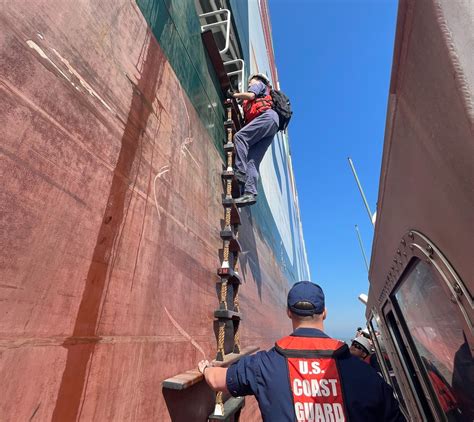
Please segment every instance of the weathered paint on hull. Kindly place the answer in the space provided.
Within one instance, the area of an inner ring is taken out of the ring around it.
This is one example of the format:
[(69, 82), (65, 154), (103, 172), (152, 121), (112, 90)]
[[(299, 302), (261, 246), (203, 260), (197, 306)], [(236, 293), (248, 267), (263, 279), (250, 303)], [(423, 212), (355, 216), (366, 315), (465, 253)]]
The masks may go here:
[[(214, 395), (200, 383), (185, 393), (162, 392), (161, 380), (193, 367), (203, 355), (214, 356), (216, 344), (213, 328), (213, 311), (217, 306), (215, 269), (219, 266), (221, 207), (220, 155), (134, 2), (70, 2), (48, 1), (4, 3), (1, 14), (1, 102), (2, 236), (0, 275), (0, 373), (3, 380), (0, 420), (204, 420), (213, 408)], [(242, 344), (266, 347), (291, 329), (283, 312), (288, 285), (271, 251), (249, 219), (250, 213), (244, 210), (241, 239), (245, 252), (241, 271), (246, 278), (241, 290)], [(242, 420), (259, 420), (255, 402), (248, 401)]]

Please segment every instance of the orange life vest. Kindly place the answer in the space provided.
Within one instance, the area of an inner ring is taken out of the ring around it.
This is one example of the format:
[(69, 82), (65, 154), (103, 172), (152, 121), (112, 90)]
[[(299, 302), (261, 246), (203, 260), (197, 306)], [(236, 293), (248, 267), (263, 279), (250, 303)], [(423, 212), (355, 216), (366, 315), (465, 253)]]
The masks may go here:
[(428, 369), (428, 374), (443, 411), (446, 413), (458, 407), (456, 399), (451, 391), (450, 387), (442, 380), (438, 374), (429, 368)]
[(270, 94), (270, 90), (267, 86), (266, 91), (266, 95), (262, 97), (257, 97), (253, 100), (244, 100), (243, 103), (244, 119), (246, 124), (247, 124), (254, 119), (267, 110), (271, 109), (273, 105), (273, 101)]
[(321, 338), (289, 336), (281, 339), (275, 345), (276, 350), (285, 357), (287, 361), (291, 392), (293, 396), (294, 407), (297, 421), (308, 421), (321, 420), (339, 422), (347, 421), (347, 414), (344, 401), (341, 381), (337, 364), (337, 356), (348, 352), (348, 346), (337, 340), (329, 338)]

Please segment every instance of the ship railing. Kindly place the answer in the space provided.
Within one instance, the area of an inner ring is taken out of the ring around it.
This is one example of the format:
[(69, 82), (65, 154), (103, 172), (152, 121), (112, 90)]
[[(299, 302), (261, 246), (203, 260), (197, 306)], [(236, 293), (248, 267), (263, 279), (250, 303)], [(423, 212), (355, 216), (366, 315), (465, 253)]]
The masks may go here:
[[(226, 9), (221, 9), (209, 12), (199, 15), (199, 18), (206, 20), (210, 17), (214, 17), (217, 19), (222, 19), (215, 22), (207, 23), (201, 26), (201, 32), (217, 27), (221, 29), (224, 35), (225, 40), (225, 44), (223, 50), (219, 50), (220, 54), (225, 54), (229, 50), (230, 42), (231, 20), (231, 14), (230, 10)], [(221, 18), (225, 14), (225, 18)]]
[(240, 59), (234, 59), (236, 60), (232, 60), (224, 62), (224, 67), (229, 67), (227, 66), (235, 65), (241, 68), (227, 73), (227, 74), (230, 80), (231, 76), (238, 75), (238, 87), (239, 91), (242, 91), (242, 87), (244, 83), (245, 75), (245, 64), (244, 60)]

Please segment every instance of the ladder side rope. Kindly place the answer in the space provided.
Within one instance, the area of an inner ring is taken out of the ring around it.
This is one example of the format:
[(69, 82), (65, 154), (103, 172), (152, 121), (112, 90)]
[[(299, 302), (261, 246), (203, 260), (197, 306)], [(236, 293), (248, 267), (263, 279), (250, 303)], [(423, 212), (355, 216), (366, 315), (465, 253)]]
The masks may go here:
[[(222, 255), (223, 259), (220, 267), (217, 272), (220, 277), (218, 284), (218, 292), (219, 308), (215, 311), (214, 315), (217, 320), (217, 350), (216, 361), (223, 361), (227, 351), (237, 354), (241, 354), (240, 337), (240, 321), (239, 288), (241, 281), (238, 271), (238, 258), (240, 250), (240, 245), (238, 239), (238, 230), (240, 223), (240, 215), (233, 198), (240, 195), (240, 188), (233, 169), (235, 150), (233, 139), (235, 127), (232, 117), (232, 103), (229, 99), (225, 104), (227, 118), (224, 124), (226, 131), (226, 141), (224, 145), (226, 167), (222, 174), (224, 193), (222, 204), (224, 208), (224, 226), (220, 233), (223, 242)], [(223, 393), (219, 391), (216, 395), (214, 416), (224, 416), (224, 410)]]

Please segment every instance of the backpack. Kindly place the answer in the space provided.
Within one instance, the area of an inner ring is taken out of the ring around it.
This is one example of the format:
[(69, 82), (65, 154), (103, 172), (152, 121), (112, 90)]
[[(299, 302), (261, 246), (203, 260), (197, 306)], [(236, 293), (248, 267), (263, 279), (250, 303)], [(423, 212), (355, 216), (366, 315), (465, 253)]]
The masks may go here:
[(286, 130), (291, 118), (293, 113), (291, 110), (290, 101), (288, 97), (282, 92), (277, 90), (271, 89), (270, 93), (273, 103), (272, 107), (279, 116), (279, 130), (282, 131)]

